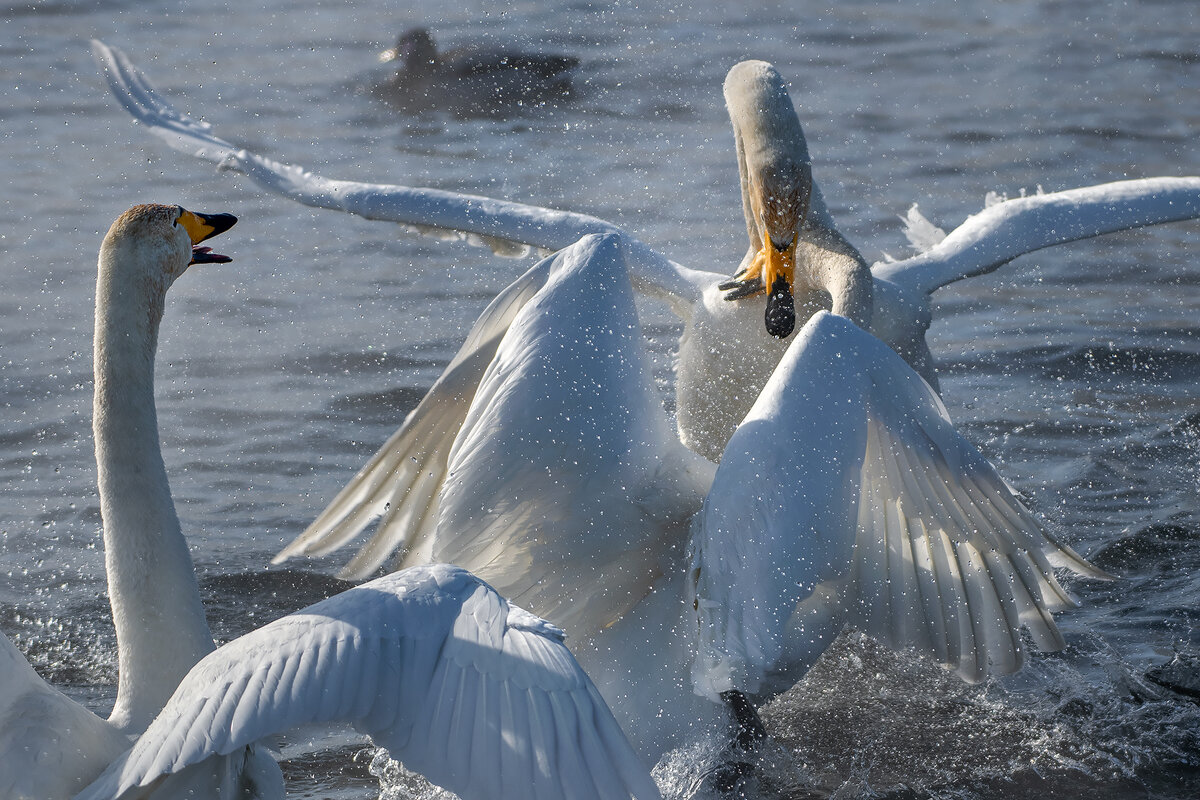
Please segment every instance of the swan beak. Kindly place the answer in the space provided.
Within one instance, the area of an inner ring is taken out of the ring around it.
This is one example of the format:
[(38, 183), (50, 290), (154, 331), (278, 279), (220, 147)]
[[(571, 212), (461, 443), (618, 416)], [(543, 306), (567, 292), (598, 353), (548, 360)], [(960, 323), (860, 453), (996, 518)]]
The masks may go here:
[(227, 263), (233, 260), (229, 257), (212, 252), (210, 247), (199, 247), (199, 243), (228, 230), (238, 221), (235, 216), (227, 213), (207, 214), (180, 209), (178, 223), (188, 231), (193, 247), (192, 259), (189, 264), (206, 263)]
[(796, 244), (794, 235), (790, 242), (782, 248), (770, 238), (764, 247), (765, 263), (763, 269), (763, 285), (769, 288), (765, 317), (766, 330), (773, 337), (783, 339), (791, 335), (795, 326), (795, 314), (793, 292)]

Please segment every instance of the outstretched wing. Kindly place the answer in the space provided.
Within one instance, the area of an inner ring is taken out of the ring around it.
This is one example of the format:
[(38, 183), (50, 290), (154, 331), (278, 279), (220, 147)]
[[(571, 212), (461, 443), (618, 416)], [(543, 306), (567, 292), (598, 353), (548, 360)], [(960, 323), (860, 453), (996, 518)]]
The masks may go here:
[(477, 388), (500, 343), (517, 313), (545, 283), (550, 269), (549, 259), (538, 263), (494, 299), (482, 313), (453, 360), (398, 429), (307, 529), (274, 557), (273, 564), (301, 555), (323, 555), (334, 551), (358, 535), (371, 521), (380, 518), (376, 531), (338, 575), (346, 580), (360, 580), (370, 576), (394, 555), (398, 562), (407, 552), (421, 550), (437, 526), (437, 501), (445, 478), (450, 450), (467, 416)]
[(1046, 194), (1040, 194), (999, 202), (972, 216), (932, 248), (916, 256), (900, 261), (873, 265), (872, 270), (877, 277), (928, 293), (957, 280), (987, 273), (1021, 255), (1050, 246), (1139, 227), (1200, 217), (1200, 177), (1160, 177), (1122, 181)]
[(135, 118), (174, 149), (218, 164), (222, 168), (243, 173), (266, 191), (279, 194), (306, 205), (352, 213), (368, 219), (395, 222), (419, 233), (484, 245), (503, 255), (524, 255), (532, 249), (546, 253), (565, 248), (587, 234), (620, 233), (632, 279), (638, 290), (667, 301), (685, 319), (691, 302), (714, 280), (710, 273), (700, 273), (675, 264), (606, 221), (591, 216), (484, 197), (424, 188), (327, 179), (300, 168), (255, 155), (214, 135), (210, 124), (190, 118), (161, 96), (121, 50), (92, 39), (93, 52), (117, 101)]
[(508, 603), (481, 581), (460, 568), (438, 565), (393, 574), (353, 589), (270, 624), (215, 651), (196, 665), (138, 743), (80, 795), (79, 800), (115, 799), (213, 755), (230, 753), (272, 734), (304, 724), (350, 722), (411, 769), (464, 798), (658, 798), (657, 788), (590, 682), (563, 644), (560, 630)]
[(788, 650), (789, 622), (796, 606), (816, 592), (827, 593), (839, 619), (899, 648), (912, 647), (951, 666), (968, 681), (1015, 670), (1023, 660), (1019, 629), (1027, 626), (1039, 647), (1052, 650), (1063, 645), (1050, 613), (1074, 604), (1052, 573), (1056, 565), (1096, 577), (1106, 576), (1045, 532), (982, 455), (955, 430), (935, 392), (886, 345), (843, 319), (823, 312), (809, 320), (726, 450), (695, 534), (697, 608), (701, 623), (700, 655), (694, 675), (699, 688), (709, 693), (735, 688), (753, 692)]

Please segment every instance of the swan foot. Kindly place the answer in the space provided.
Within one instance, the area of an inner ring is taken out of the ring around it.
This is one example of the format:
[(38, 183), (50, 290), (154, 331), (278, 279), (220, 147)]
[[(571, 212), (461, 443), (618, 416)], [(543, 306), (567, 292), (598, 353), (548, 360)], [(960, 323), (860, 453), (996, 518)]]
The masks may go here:
[(724, 298), (728, 302), (757, 294), (765, 290), (766, 286), (763, 276), (767, 263), (766, 247), (756, 253), (749, 265), (735, 274), (732, 278), (719, 284), (717, 289), (727, 292)]
[(747, 281), (735, 280), (726, 281), (718, 285), (719, 290), (726, 291), (724, 298), (727, 301), (733, 301), (764, 292), (766, 287), (761, 278), (755, 278)]
[(747, 781), (753, 777), (756, 771), (754, 760), (760, 744), (767, 736), (765, 728), (751, 701), (740, 691), (731, 690), (720, 693), (720, 698), (730, 710), (735, 733), (723, 754), (722, 761), (702, 776), (699, 784), (702, 789), (724, 795), (741, 794), (745, 790)]
[(767, 738), (767, 733), (759, 715), (748, 697), (743, 693), (737, 690), (728, 690), (720, 694), (721, 700), (726, 703), (731, 712), (736, 729), (734, 743), (739, 750), (744, 753), (749, 753), (757, 749), (758, 744)]

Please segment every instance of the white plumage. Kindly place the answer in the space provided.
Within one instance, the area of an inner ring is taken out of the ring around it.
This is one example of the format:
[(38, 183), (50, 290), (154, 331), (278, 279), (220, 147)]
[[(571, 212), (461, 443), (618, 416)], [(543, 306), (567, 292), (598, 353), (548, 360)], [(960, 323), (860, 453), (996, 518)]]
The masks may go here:
[(464, 798), (618, 800), (658, 798), (658, 790), (597, 693), (564, 645), (560, 629), (506, 602), (494, 590), (462, 569), (436, 564), (396, 573), (347, 591), (282, 618), (225, 645), (197, 664), (138, 742), (80, 795), (77, 800), (114, 800), (138, 796), (137, 790), (216, 755), (231, 754), (265, 737), (303, 725), (348, 722), (405, 765)]
[[(197, 245), (204, 239), (228, 229), (235, 221), (231, 215), (199, 215), (176, 206), (142, 205), (128, 210), (112, 225), (101, 245), (96, 295), (93, 420), (109, 597), (118, 644), (118, 691), (111, 716), (105, 721), (42, 681), (12, 643), (0, 635), (0, 659), (8, 662), (0, 673), (0, 795), (15, 800), (64, 800), (73, 796), (129, 745), (128, 736), (142, 733), (189, 669), (213, 648), (187, 546), (176, 515), (161, 454), (153, 387), (155, 349), (167, 289), (192, 263), (230, 260)], [(245, 747), (229, 759), (215, 759), (180, 777), (190, 787), (209, 792), (238, 785), (259, 785), (266, 798), (272, 785), (282, 790), (280, 772), (266, 751)], [(175, 798), (184, 783), (177, 781), (158, 788), (149, 798)]]
[[(1024, 624), (1048, 647), (1060, 644), (1049, 612), (1068, 602), (1049, 567), (1049, 558), (1086, 574), (1101, 574), (1046, 535), (978, 452), (953, 430), (935, 393), (891, 349), (843, 318), (820, 311), (806, 323), (716, 466), (681, 446), (654, 394), (619, 236), (594, 234), (540, 262), (484, 313), (450, 370), (461, 395), (442, 419), (459, 421), (439, 477), (423, 486), (419, 508), (429, 516), (418, 535), (396, 544), (411, 562), (450, 559), (493, 583), (502, 594), (570, 627), (573, 650), (646, 762), (724, 723), (724, 708), (711, 701), (730, 688), (765, 697), (799, 678), (841, 628), (855, 624), (899, 647), (918, 647), (972, 680), (1018, 668), (1022, 657), (1011, 648)], [(941, 538), (937, 571), (907, 543), (922, 526)], [(1016, 565), (1007, 572), (973, 565), (970, 554), (995, 551)], [(890, 465), (901, 457), (915, 477), (902, 479)], [(918, 581), (939, 591), (911, 593)]]

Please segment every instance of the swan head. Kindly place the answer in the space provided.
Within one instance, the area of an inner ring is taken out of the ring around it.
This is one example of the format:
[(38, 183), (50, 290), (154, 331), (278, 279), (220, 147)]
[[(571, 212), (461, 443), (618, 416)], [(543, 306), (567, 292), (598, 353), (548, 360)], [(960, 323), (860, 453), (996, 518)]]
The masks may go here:
[(129, 209), (112, 224), (100, 248), (97, 288), (97, 320), (104, 318), (118, 326), (135, 324), (135, 320), (143, 319), (150, 327), (136, 340), (152, 342), (163, 312), (167, 289), (193, 264), (230, 262), (231, 258), (216, 253), (200, 243), (232, 227), (237, 218), (229, 214), (205, 214), (189, 211), (178, 205), (144, 204)]
[(732, 300), (768, 291), (766, 326), (769, 334), (783, 339), (792, 333), (795, 323), (793, 295), (796, 249), (801, 228), (807, 216), (813, 193), (811, 164), (803, 131), (782, 78), (776, 68), (767, 62), (751, 60), (739, 63), (729, 71), (724, 84), (724, 93), (737, 147), (744, 212), (754, 254), (750, 264), (720, 288), (730, 290), (726, 298)]
[(151, 283), (167, 289), (190, 265), (204, 263), (226, 263), (233, 259), (213, 251), (200, 243), (231, 228), (238, 220), (231, 214), (207, 214), (190, 211), (178, 205), (145, 204), (132, 207), (118, 218), (109, 229), (101, 247), (101, 271), (122, 270), (124, 279)]

